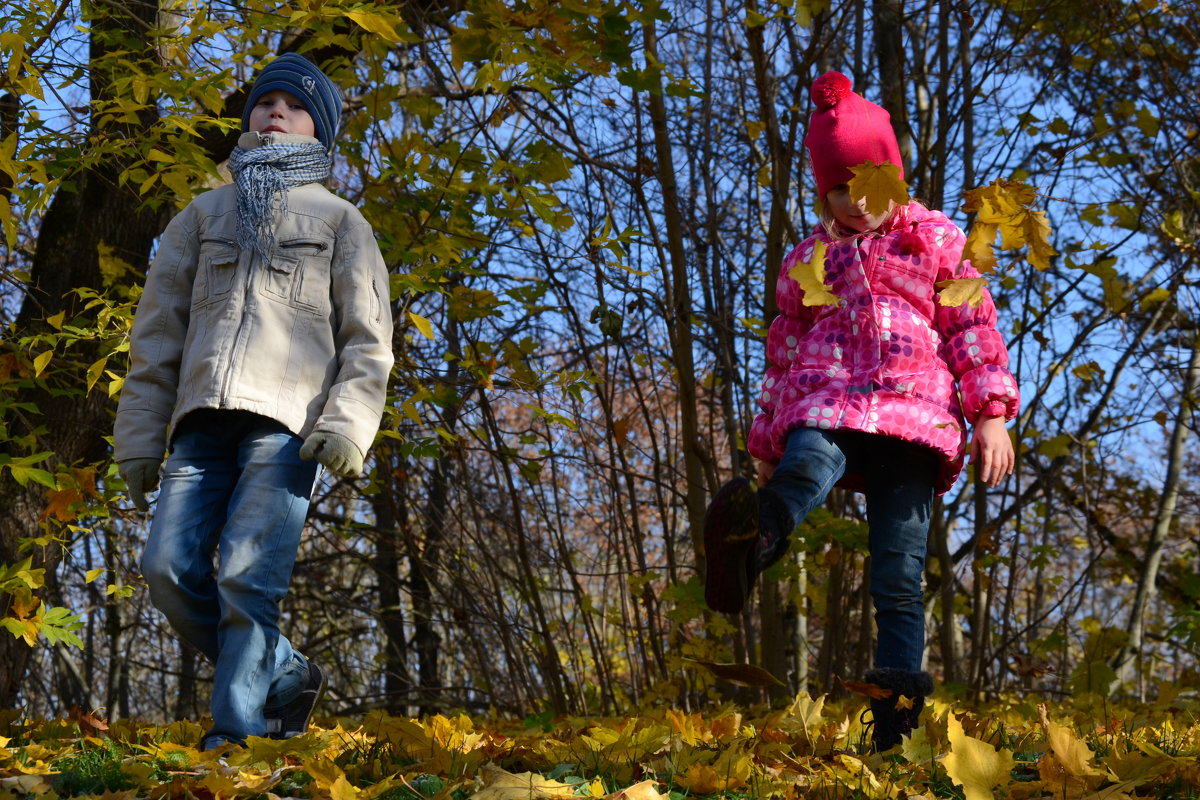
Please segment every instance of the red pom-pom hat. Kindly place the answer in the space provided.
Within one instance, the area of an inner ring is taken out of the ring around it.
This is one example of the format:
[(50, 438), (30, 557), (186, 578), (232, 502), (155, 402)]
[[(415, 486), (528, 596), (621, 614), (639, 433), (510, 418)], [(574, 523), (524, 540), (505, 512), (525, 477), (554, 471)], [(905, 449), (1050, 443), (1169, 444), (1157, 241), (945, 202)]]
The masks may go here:
[(808, 149), (819, 195), (823, 200), (827, 192), (839, 184), (848, 183), (854, 177), (850, 169), (865, 162), (896, 164), (903, 179), (904, 173), (898, 143), (887, 111), (852, 91), (852, 82), (842, 73), (831, 71), (817, 78), (812, 85), (810, 93), (816, 109), (811, 115), (805, 145)]

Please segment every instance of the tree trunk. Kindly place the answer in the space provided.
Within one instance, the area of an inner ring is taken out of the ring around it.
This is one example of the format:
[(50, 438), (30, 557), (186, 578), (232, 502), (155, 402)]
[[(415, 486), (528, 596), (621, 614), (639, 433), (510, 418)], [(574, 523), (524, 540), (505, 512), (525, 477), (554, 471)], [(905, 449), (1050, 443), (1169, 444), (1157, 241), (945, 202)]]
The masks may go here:
[[(676, 174), (661, 83), (657, 89), (646, 94), (654, 136), (658, 178), (663, 196), (663, 215), (666, 227), (669, 262), (663, 266), (664, 282), (669, 299), (668, 320), (672, 358), (676, 373), (686, 486), (685, 492), (688, 521), (697, 565), (704, 565), (702, 534), (707, 492), (704, 470), (704, 453), (699, 440), (692, 328), (693, 314)], [(647, 55), (657, 57), (657, 37), (654, 21), (648, 20), (643, 31)]]
[(400, 465), (394, 462), (394, 455), (390, 448), (378, 447), (376, 453), (377, 467), (385, 489), (371, 498), (377, 527), (373, 565), (377, 583), (380, 625), (383, 635), (384, 707), (390, 715), (404, 716), (408, 714), (408, 700), (413, 687), (407, 664), (408, 655), (401, 598), (401, 553), (398, 542), (409, 537), (407, 505)]
[(197, 672), (200, 656), (199, 651), (182, 640), (178, 640), (180, 650), (179, 659), (178, 692), (174, 712), (175, 718), (179, 720), (192, 719), (197, 715), (202, 713), (198, 706), (197, 686), (198, 680)]
[(881, 88), (881, 106), (891, 114), (891, 121), (900, 148), (901, 158), (907, 174), (912, 163), (913, 140), (908, 118), (905, 91), (907, 84), (904, 58), (903, 35), (903, 7), (900, 0), (873, 0), (874, 37), (878, 72)]
[[(145, 270), (153, 241), (163, 227), (160, 215), (145, 208), (133, 185), (120, 185), (119, 176), (127, 165), (118, 156), (101, 160), (95, 169), (82, 172), (58, 189), (41, 223), (31, 267), (29, 286), (16, 322), (17, 337), (50, 330), (45, 319), (63, 311), (68, 322), (82, 310), (71, 289), (102, 286), (98, 249), (103, 244), (136, 268)], [(82, 397), (84, 375), (80, 374), (68, 391), (48, 391), (40, 385), (21, 392), (17, 402), (30, 403), (40, 411), (33, 420), (16, 414), (7, 419), (10, 440), (29, 436), (37, 450), (55, 453), (44, 467), (53, 473), (56, 467), (99, 463), (107, 458), (108, 449), (103, 437), (111, 432), (110, 401), (101, 390)], [(89, 63), (92, 103), (113, 100), (110, 77), (116, 49), (128, 50), (131, 30), (154, 29), (158, 9), (155, 3), (93, 7), (83, 4), (90, 17)], [(0, 563), (12, 563), (19, 558), (19, 541), (44, 535), (40, 520), (45, 504), (45, 487), (32, 483), (22, 488), (5, 472), (0, 479)], [(23, 640), (0, 636), (0, 707), (16, 707), (30, 652)], [(139, 141), (157, 118), (153, 101), (146, 107), (116, 123), (110, 116), (103, 127), (93, 118), (89, 140)], [(51, 595), (61, 554), (61, 544), (55, 543), (33, 550), (34, 568), (45, 568)], [(150, 40), (143, 40), (139, 51), (125, 53), (124, 58), (152, 62), (157, 54)], [(86, 352), (74, 356), (90, 364)]]
[(978, 697), (982, 692), (988, 662), (987, 655), (991, 621), (988, 613), (990, 604), (990, 577), (982, 560), (990, 553), (991, 546), (987, 517), (986, 486), (977, 477), (973, 485), (975, 510), (974, 535), (976, 542), (976, 551), (972, 563), (973, 588), (972, 597), (971, 653), (969, 677), (969, 686)]
[(1138, 585), (1129, 613), (1127, 628), (1130, 634), (1127, 642), (1112, 660), (1118, 683), (1127, 681), (1131, 677), (1145, 637), (1145, 616), (1155, 592), (1155, 585), (1164, 547), (1172, 525), (1179, 496), (1184, 457), (1184, 451), (1193, 417), (1197, 389), (1200, 384), (1200, 337), (1192, 341), (1191, 354), (1180, 395), (1178, 412), (1167, 457), (1167, 470), (1153, 526), (1146, 544), (1143, 568), (1138, 577)]
[(941, 621), (939, 632), (943, 670), (943, 681), (947, 683), (962, 683), (964, 678), (963, 663), (963, 637), (955, 607), (956, 583), (954, 576), (954, 565), (949, 546), (949, 527), (946, 523), (943, 502), (940, 497), (935, 500), (930, 535), (933, 554), (939, 562), (940, 582), (937, 587)]

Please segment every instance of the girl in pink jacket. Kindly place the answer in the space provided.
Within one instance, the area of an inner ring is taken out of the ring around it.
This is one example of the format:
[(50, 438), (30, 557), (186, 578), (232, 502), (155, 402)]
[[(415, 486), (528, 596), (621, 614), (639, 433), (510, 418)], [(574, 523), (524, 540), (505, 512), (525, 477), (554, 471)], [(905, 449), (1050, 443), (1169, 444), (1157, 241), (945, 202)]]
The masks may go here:
[[(853, 92), (846, 76), (832, 71), (814, 81), (811, 94), (816, 105), (805, 140), (817, 185), (822, 225), (786, 257), (777, 284), (778, 314), (766, 337), (768, 366), (747, 447), (759, 463), (757, 492), (744, 478), (729, 482), (713, 500), (705, 520), (706, 601), (713, 610), (734, 614), (744, 607), (757, 574), (784, 556), (791, 531), (838, 485), (865, 493), (869, 525), (870, 579), (877, 629), (876, 666), (865, 679), (894, 693), (890, 698), (872, 701), (875, 748), (887, 750), (913, 728), (933, 681), (921, 668), (925, 641), (922, 586), (931, 503), (952, 486), (962, 468), (968, 422), (974, 427), (970, 456), (982, 481), (993, 487), (1013, 470), (1014, 452), (1004, 424), (1018, 412), (1019, 394), (989, 294), (977, 306), (940, 304), (938, 282), (979, 275), (962, 257), (965, 234), (944, 215), (913, 202), (876, 216), (866, 211), (864, 199), (850, 197), (851, 168), (867, 162), (903, 166), (888, 112)], [(811, 263), (824, 244), (825, 284), (837, 300), (817, 305), (788, 273), (795, 265)]]

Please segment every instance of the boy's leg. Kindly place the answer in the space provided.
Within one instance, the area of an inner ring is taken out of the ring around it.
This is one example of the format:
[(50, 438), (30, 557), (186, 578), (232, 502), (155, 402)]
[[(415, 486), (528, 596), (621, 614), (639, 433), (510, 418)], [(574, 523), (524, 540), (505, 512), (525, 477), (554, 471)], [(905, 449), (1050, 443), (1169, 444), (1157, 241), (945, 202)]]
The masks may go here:
[(925, 698), (932, 689), (932, 678), (922, 670), (925, 636), (922, 582), (926, 555), (930, 513), (938, 469), (937, 455), (930, 448), (879, 436), (876, 441), (862, 443), (858, 450), (866, 480), (870, 557), (870, 589), (874, 601), (877, 632), (876, 669), (867, 672), (865, 680), (893, 692), (888, 698), (872, 699), (873, 745), (878, 752), (890, 749), (917, 726)]
[(213, 562), (218, 534), (225, 521), (226, 507), (237, 478), (236, 447), (228, 428), (198, 427), (193, 419), (185, 419), (175, 439), (171, 454), (165, 463), (161, 487), (142, 563), (142, 571), (148, 585), (152, 603), (164, 614), (175, 631), (214, 663), (218, 654), (217, 634), (220, 612)]
[(243, 742), (246, 736), (264, 736), (267, 732), (262, 710), (271, 691), (286, 695), (306, 676), (297, 668), (301, 659), (278, 630), (279, 604), (288, 589), (318, 464), (298, 458), (302, 440), (271, 420), (255, 417), (236, 451), (240, 475), (229, 503), (228, 518), (219, 540), (221, 560), (216, 581), (222, 610), (218, 635), (219, 645), (212, 704), (214, 728), (205, 736)]
[(786, 552), (790, 533), (809, 512), (822, 502), (846, 470), (846, 458), (832, 433), (812, 428), (799, 428), (789, 435), (784, 455), (767, 484), (754, 493), (747, 481), (738, 479), (725, 485), (710, 506), (705, 522), (706, 570), (706, 603), (714, 610), (726, 613), (737, 613), (744, 607), (758, 573), (779, 559)]

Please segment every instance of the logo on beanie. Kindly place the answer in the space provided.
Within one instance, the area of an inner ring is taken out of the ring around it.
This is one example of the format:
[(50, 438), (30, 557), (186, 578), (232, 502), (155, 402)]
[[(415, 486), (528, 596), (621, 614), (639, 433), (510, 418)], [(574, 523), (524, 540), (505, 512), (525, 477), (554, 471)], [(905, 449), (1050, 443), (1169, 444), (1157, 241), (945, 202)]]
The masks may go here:
[(304, 76), (302, 79), (302, 84), (305, 91), (311, 95), (315, 89), (315, 80), (309, 76)]

